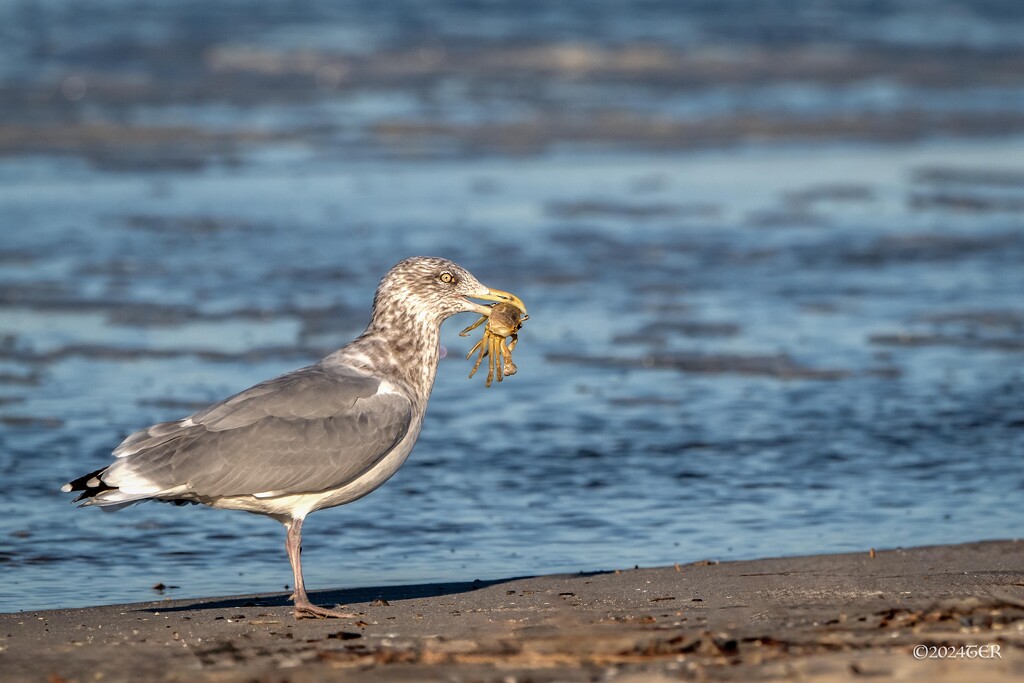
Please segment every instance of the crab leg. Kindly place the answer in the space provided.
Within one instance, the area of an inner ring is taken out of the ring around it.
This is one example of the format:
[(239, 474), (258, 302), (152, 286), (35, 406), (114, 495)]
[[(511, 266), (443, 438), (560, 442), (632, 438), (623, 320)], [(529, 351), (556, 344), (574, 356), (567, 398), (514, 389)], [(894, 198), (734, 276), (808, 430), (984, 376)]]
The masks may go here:
[(503, 356), (501, 348), (505, 338), (493, 336), (490, 343), (492, 356), (491, 363), (495, 367), (497, 382), (503, 381), (504, 372), (503, 363)]
[(469, 335), (470, 332), (478, 327), (482, 324), (489, 319), (488, 316), (481, 316), (480, 319), (460, 332), (459, 335), (464, 337)]
[(488, 339), (487, 348), (488, 346), (488, 354), (490, 357), (488, 364), (488, 374), (485, 383), (485, 387), (490, 387), (495, 374), (495, 355), (490, 352), (493, 345), (494, 336), (487, 335)]
[(503, 338), (501, 342), (501, 350), (503, 355), (504, 369), (504, 373), (506, 376), (513, 375), (517, 372), (517, 368), (512, 359), (512, 350), (517, 340), (517, 336), (513, 336), (513, 340), (511, 345), (506, 343), (506, 342)]
[(470, 351), (466, 357), (468, 361), (479, 348), (479, 355), (474, 366), (468, 376), (471, 379), (478, 370), (483, 359), (487, 355), (486, 340), (486, 334)]

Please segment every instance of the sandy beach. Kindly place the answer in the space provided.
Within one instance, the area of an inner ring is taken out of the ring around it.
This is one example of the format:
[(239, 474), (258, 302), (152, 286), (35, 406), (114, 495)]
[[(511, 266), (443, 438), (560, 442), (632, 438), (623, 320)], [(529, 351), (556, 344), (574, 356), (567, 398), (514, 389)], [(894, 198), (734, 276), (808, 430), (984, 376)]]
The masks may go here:
[[(239, 596), (0, 614), (0, 668), (6, 681), (387, 681), (800, 680), (823, 681), (851, 680), (1010, 681), (1024, 676), (1024, 541), (993, 541), (957, 545), (735, 562), (708, 561), (660, 568), (619, 569), (598, 573), (316, 592), (315, 601), (345, 604), (359, 616), (351, 620), (294, 620), (285, 594)], [(924, 645), (926, 657), (914, 656)]]

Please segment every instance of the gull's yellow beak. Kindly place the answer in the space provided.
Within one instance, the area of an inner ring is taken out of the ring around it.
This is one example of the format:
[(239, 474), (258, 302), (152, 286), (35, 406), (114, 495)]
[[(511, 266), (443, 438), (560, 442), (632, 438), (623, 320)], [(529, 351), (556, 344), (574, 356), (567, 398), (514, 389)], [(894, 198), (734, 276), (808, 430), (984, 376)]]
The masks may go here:
[[(518, 309), (525, 317), (527, 313), (526, 305), (516, 296), (508, 292), (501, 290), (488, 288), (486, 293), (473, 295), (473, 298), (489, 301), (506, 303), (511, 305)], [(470, 302), (474, 312), (487, 316), (490, 314), (490, 308), (486, 306), (481, 305)]]

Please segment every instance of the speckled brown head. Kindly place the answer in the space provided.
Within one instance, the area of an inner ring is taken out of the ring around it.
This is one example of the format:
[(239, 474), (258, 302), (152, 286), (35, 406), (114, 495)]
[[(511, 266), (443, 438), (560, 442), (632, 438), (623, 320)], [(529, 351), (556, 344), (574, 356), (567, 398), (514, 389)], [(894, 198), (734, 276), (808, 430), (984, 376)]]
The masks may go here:
[(428, 321), (439, 324), (452, 315), (463, 312), (475, 312), (485, 316), (491, 311), (488, 307), (470, 300), (475, 299), (507, 303), (526, 313), (525, 305), (517, 296), (504, 291), (490, 288), (480, 283), (468, 270), (445, 258), (420, 256), (403, 260), (394, 266), (383, 278), (377, 290), (374, 301), (374, 316), (385, 313), (384, 307), (393, 308), (395, 315), (406, 316), (410, 315), (421, 321)]

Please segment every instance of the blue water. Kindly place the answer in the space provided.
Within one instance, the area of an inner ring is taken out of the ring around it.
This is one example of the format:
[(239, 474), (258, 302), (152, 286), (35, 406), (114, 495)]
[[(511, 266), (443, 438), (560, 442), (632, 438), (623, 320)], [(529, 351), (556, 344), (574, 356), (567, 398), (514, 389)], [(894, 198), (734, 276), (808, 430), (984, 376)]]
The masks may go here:
[[(458, 102), (475, 101), (469, 121), (532, 115), (504, 106), (519, 95), (488, 96), (449, 85), (453, 98), (436, 102), (409, 83), (306, 101), (220, 101), (186, 95), (128, 105), (109, 92), (96, 105), (54, 118), (232, 130), (232, 121), (283, 132), (352, 114), (351, 129), (332, 130), (326, 149), (310, 139), (264, 139), (184, 167), (113, 168), (88, 154), (29, 151), (0, 155), (0, 574), (0, 611), (278, 590), (291, 580), (279, 524), (242, 513), (146, 504), (111, 514), (71, 506), (59, 485), (104, 463), (124, 435), (148, 424), (178, 417), (261, 380), (312, 361), (361, 332), (376, 283), (390, 265), (411, 254), (448, 255), (491, 285), (519, 293), (531, 310), (515, 353), (519, 373), (487, 390), (462, 358), (473, 342), (456, 334), (473, 316), (451, 320), (444, 329), (446, 347), (420, 442), (406, 466), (380, 490), (349, 506), (316, 513), (305, 526), (305, 571), (310, 588), (466, 579), (1005, 538), (1019, 534), (1024, 498), (1024, 209), (1024, 138), (1007, 133), (979, 138), (932, 135), (892, 142), (737, 140), (711, 151), (637, 150), (628, 144), (554, 145), (527, 153), (395, 154), (365, 128), (395, 118), (457, 122)], [(898, 115), (920, 96), (931, 111), (1006, 112), (1018, 108), (1024, 82), (962, 92), (946, 86), (754, 84), (641, 93), (630, 106), (651, 116), (708, 117), (759, 107), (761, 116), (819, 116), (871, 108)], [(459, 16), (462, 39), (487, 43), (522, 38), (523, 19), (453, 3), (417, 22), (394, 8), (322, 22), (321, 41), (361, 21), (345, 50), (371, 55), (453, 25), (430, 17)], [(74, 56), (147, 74), (149, 56), (125, 65), (96, 46), (120, 44), (97, 25), (64, 51), (31, 49), (43, 30), (22, 17), (19, 59), (60, 71)], [(592, 32), (602, 44), (669, 38), (661, 26), (667, 4), (649, 14), (604, 8)], [(773, 43), (771, 36), (707, 11), (686, 17), (691, 41)], [(912, 44), (898, 12), (835, 25), (836, 40)], [(919, 34), (919, 38), (1003, 49), (1013, 11), (1003, 17), (971, 16), (977, 31)], [(526, 98), (539, 110), (606, 105), (621, 84), (553, 87), (554, 98)], [(204, 15), (206, 5), (184, 6), (133, 30), (156, 44)], [(538, 39), (562, 41), (584, 33), (571, 9), (550, 12)], [(281, 47), (305, 33), (281, 29), (249, 41)], [(43, 77), (9, 69), (5, 85)], [(801, 13), (794, 27), (814, 28), (814, 16)], [(57, 1), (43, 7), (71, 22)], [(804, 44), (804, 33), (779, 39)]]

